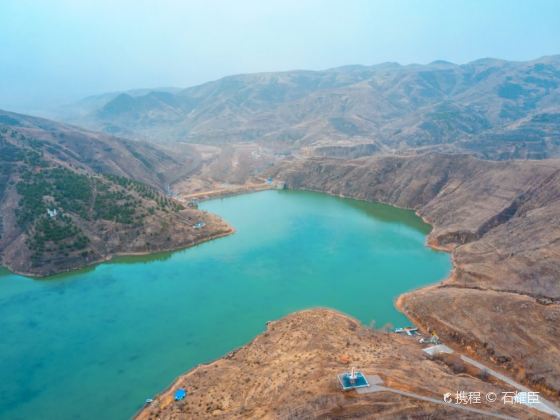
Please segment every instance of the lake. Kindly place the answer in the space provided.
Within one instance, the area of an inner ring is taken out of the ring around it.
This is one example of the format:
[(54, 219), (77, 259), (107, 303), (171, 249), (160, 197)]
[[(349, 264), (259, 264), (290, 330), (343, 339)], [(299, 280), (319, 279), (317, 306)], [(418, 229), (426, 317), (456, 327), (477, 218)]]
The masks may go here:
[(149, 257), (122, 258), (88, 269), (43, 280), (33, 280), (0, 270), (0, 418), (11, 419), (122, 419), (129, 418), (150, 397), (167, 387), (178, 375), (200, 363), (213, 360), (246, 343), (265, 329), (265, 323), (294, 311), (317, 306), (331, 307), (350, 314), (366, 324), (403, 326), (409, 321), (394, 308), (394, 300), (403, 292), (442, 280), (452, 270), (449, 255), (426, 248), (425, 239), (431, 228), (410, 211), (315, 193), (290, 191), (266, 191), (204, 202), (201, 208), (220, 215), (237, 229), (236, 234), (181, 251)]

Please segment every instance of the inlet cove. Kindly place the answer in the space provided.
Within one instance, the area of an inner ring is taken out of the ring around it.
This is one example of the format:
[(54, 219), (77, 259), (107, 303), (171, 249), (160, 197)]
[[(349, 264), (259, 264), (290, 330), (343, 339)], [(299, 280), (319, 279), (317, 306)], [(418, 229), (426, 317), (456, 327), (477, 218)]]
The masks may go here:
[(402, 326), (409, 321), (394, 308), (394, 301), (401, 293), (446, 278), (451, 268), (450, 255), (429, 249), (424, 243), (430, 228), (412, 212), (383, 205), (333, 197), (316, 193), (274, 190), (208, 201), (201, 204), (201, 208), (222, 217), (237, 230), (232, 235), (177, 252), (146, 257), (122, 258), (81, 271), (42, 280), (33, 280), (0, 270), (0, 393), (0, 418), (115, 419), (129, 418), (142, 406), (144, 401), (163, 389), (179, 374), (201, 363), (211, 361), (246, 343), (264, 330), (265, 323), (298, 310), (319, 306), (335, 308), (359, 319), (362, 323), (380, 328), (385, 325)]

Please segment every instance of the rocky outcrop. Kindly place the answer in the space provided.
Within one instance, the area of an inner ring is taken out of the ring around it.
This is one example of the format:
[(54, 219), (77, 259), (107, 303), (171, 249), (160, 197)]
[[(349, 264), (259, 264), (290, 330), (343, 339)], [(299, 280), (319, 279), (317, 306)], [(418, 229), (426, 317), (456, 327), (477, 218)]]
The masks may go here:
[(560, 160), (495, 162), (483, 161), (468, 156), (429, 154), (415, 157), (380, 157), (341, 161), (322, 159), (297, 161), (276, 170), (275, 176), (285, 181), (289, 188), (314, 190), (414, 209), (434, 227), (428, 239), (430, 245), (451, 251), (455, 271), (443, 284), (407, 294), (400, 300), (401, 308), (420, 325), (434, 330), (448, 342), (454, 342), (512, 371), (527, 383), (538, 385), (542, 390), (558, 397), (560, 389), (560, 187)]

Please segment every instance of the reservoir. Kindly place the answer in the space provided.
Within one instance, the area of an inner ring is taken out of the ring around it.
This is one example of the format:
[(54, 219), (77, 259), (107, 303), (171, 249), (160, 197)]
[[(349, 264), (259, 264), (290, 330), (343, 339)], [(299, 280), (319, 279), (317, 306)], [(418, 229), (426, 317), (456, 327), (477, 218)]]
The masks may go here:
[(365, 324), (404, 326), (409, 321), (394, 308), (394, 301), (403, 292), (445, 279), (451, 268), (450, 255), (431, 250), (424, 245), (430, 227), (412, 212), (388, 206), (338, 198), (316, 193), (287, 191), (266, 191), (204, 202), (200, 208), (221, 216), (237, 230), (235, 234), (177, 252), (149, 257), (122, 258), (88, 269), (43, 280), (33, 280), (0, 270), (0, 419), (123, 419), (130, 418), (146, 399), (166, 388), (178, 375), (200, 363), (211, 361), (248, 342), (265, 329), (265, 323), (294, 311), (319, 306), (331, 307), (352, 315)]

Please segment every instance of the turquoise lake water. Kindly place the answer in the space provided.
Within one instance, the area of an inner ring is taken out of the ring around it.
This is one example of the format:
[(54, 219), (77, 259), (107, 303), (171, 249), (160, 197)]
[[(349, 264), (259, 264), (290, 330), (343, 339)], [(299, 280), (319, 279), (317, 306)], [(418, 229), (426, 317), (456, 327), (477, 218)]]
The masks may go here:
[(0, 270), (0, 419), (127, 419), (136, 412), (145, 399), (166, 388), (175, 377), (196, 365), (219, 357), (250, 340), (265, 329), (265, 322), (298, 310), (318, 306), (332, 307), (350, 314), (368, 325), (374, 319), (378, 328), (389, 322), (396, 326), (407, 324), (406, 318), (394, 309), (394, 301), (400, 293), (444, 279), (452, 268), (448, 254), (432, 251), (424, 245), (429, 227), (411, 212), (387, 206), (337, 198), (315, 193), (286, 191), (267, 191), (205, 202), (201, 207), (221, 216), (237, 229), (236, 234), (181, 251), (147, 258), (124, 258), (89, 269), (44, 280), (33, 280)]

